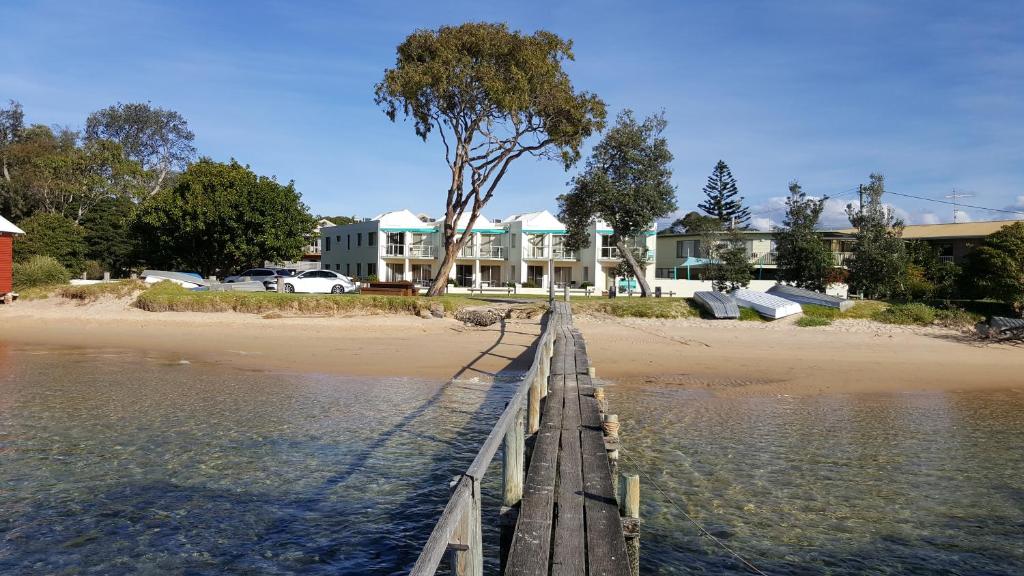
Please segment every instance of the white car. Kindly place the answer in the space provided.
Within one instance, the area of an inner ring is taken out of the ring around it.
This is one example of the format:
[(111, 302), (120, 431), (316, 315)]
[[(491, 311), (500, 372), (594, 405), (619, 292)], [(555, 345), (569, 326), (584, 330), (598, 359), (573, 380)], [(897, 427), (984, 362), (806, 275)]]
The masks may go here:
[(333, 271), (325, 270), (310, 270), (289, 278), (284, 279), (284, 291), (288, 293), (328, 293), (341, 294), (355, 291), (357, 286), (350, 278)]

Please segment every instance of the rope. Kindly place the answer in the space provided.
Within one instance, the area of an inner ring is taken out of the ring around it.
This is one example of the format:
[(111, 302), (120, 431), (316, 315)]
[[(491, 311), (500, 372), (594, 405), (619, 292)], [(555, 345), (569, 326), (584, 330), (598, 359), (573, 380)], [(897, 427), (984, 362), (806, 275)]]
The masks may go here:
[(631, 464), (631, 465), (653, 485), (658, 492), (689, 521), (695, 526), (700, 533), (729, 553), (741, 563), (750, 571), (761, 576), (767, 576), (767, 574), (758, 568), (752, 563), (720, 540), (703, 527), (697, 520), (692, 517), (680, 506), (655, 482), (653, 478), (649, 475), (626, 454), (624, 452), (620, 452)]

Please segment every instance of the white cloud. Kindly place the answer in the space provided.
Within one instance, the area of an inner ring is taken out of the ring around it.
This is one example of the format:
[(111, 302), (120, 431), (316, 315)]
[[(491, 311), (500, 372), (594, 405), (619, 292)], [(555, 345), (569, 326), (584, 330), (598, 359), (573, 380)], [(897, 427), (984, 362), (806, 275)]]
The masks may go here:
[(766, 231), (770, 230), (773, 224), (777, 225), (778, 221), (773, 222), (770, 218), (764, 217), (752, 217), (750, 224), (754, 229), (762, 231)]
[(916, 219), (916, 223), (923, 224), (939, 224), (941, 221), (938, 215), (934, 213), (930, 212), (926, 212), (919, 215)]

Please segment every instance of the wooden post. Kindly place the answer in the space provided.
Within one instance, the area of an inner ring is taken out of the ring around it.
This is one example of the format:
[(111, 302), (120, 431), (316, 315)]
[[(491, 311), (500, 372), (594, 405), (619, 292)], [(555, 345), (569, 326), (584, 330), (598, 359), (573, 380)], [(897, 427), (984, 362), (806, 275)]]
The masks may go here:
[(103, 280), (108, 283), (111, 279), (111, 274), (108, 270), (103, 273)]
[(506, 434), (505, 433), (503, 456), (503, 505), (509, 507), (518, 505), (522, 499), (524, 476), (525, 437), (524, 430), (523, 412), (521, 408)]
[(627, 554), (629, 558), (631, 576), (639, 576), (640, 530), (640, 483), (638, 474), (628, 474), (622, 473), (619, 478), (619, 486), (618, 497), (623, 530), (626, 542)]
[(284, 280), (281, 276), (276, 279), (276, 291), (279, 293), (284, 293)]
[(471, 501), (459, 519), (451, 536), (450, 553), (451, 574), (458, 576), (482, 576), (482, 556), (479, 482), (468, 476), (460, 476), (454, 478), (450, 485), (452, 493), (461, 481), (472, 482)]
[(588, 366), (588, 374), (590, 378), (595, 378), (596, 376), (596, 367), (592, 366)]
[(640, 482), (638, 474), (632, 474), (622, 473), (619, 478), (620, 486), (620, 499), (619, 503), (620, 513), (624, 517), (636, 519), (640, 517)]
[(564, 300), (567, 302), (571, 301), (570, 300), (570, 288), (568, 284), (569, 283), (565, 283), (563, 289), (564, 287)]
[(534, 434), (539, 430), (540, 418), (540, 411), (541, 389), (539, 373), (535, 373), (528, 392), (528, 430), (530, 434)]

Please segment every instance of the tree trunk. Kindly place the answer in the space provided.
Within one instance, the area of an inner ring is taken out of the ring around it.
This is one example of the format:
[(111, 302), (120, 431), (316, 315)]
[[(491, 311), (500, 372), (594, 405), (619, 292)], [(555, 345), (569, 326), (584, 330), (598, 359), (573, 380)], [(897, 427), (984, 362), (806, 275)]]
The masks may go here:
[(160, 191), (163, 182), (166, 176), (168, 170), (165, 168), (160, 171), (157, 181), (153, 188), (150, 192), (150, 196), (154, 195)]
[(443, 294), (446, 289), (450, 271), (455, 262), (458, 252), (462, 248), (458, 245), (462, 242), (457, 242), (453, 244), (445, 247), (445, 255), (441, 262), (438, 272), (433, 281), (431, 286), (427, 292), (427, 296), (438, 296)]
[(641, 290), (641, 297), (648, 297), (651, 293), (651, 289), (646, 279), (644, 269), (640, 267), (631, 250), (626, 246), (625, 241), (620, 238), (616, 240), (616, 246), (619, 250), (623, 258), (632, 271), (640, 286)]
[(11, 183), (11, 177), (8, 169), (7, 160), (4, 156), (2, 163), (2, 171), (4, 179), (7, 183)]

